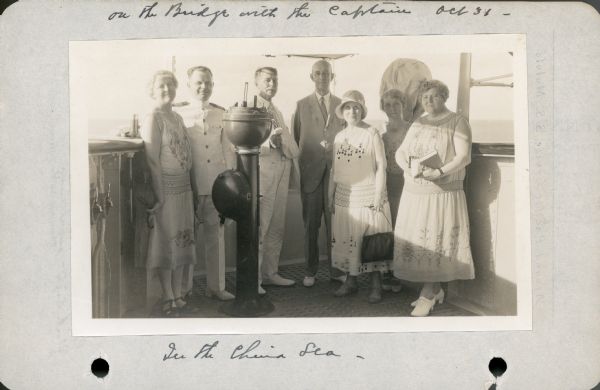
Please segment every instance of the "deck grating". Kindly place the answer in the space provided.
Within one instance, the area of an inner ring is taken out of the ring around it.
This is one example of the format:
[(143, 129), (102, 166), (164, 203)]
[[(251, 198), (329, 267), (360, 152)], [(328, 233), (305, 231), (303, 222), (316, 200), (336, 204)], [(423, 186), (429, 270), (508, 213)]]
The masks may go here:
[[(360, 275), (359, 280), (359, 292), (351, 296), (339, 298), (333, 296), (333, 292), (341, 285), (338, 281), (330, 281), (326, 265), (323, 261), (317, 276), (317, 282), (313, 287), (307, 288), (301, 285), (304, 274), (304, 264), (293, 264), (280, 266), (280, 274), (284, 277), (296, 280), (296, 285), (291, 287), (266, 286), (267, 297), (275, 306), (275, 310), (266, 316), (275, 318), (290, 317), (401, 317), (410, 316), (410, 302), (417, 298), (418, 294), (414, 289), (405, 288), (398, 293), (388, 292), (383, 292), (383, 301), (377, 304), (368, 303), (369, 284), (368, 275)], [(227, 316), (219, 311), (222, 302), (204, 296), (206, 285), (205, 275), (195, 277), (193, 295), (188, 301), (189, 308), (178, 316), (193, 318), (218, 318)], [(474, 314), (446, 302), (436, 306), (431, 316), (470, 316)], [(235, 292), (235, 272), (226, 272), (226, 284), (228, 291)], [(160, 309), (157, 305), (151, 313), (151, 317), (161, 317)]]

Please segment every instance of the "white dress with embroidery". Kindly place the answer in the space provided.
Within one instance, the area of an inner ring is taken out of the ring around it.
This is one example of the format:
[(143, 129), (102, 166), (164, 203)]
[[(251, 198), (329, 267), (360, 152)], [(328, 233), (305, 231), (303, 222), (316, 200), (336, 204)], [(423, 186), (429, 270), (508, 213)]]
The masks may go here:
[(183, 119), (175, 112), (173, 116), (167, 115), (159, 110), (155, 110), (152, 114), (161, 134), (160, 160), (165, 204), (156, 212), (154, 226), (150, 231), (147, 264), (147, 268), (166, 268), (173, 269), (186, 264), (193, 264), (195, 260), (194, 225), (193, 195), (190, 182), (190, 170), (192, 165), (191, 146), (185, 130)]
[[(429, 181), (422, 178), (413, 178), (408, 171), (404, 175), (405, 181), (395, 228), (394, 267), (394, 276), (401, 279), (416, 282), (445, 282), (460, 279), (474, 279), (474, 270), (469, 238), (469, 223), (465, 193), (463, 187), (465, 168), (434, 181)], [(455, 128), (462, 127), (469, 132), (467, 119), (452, 113), (436, 121), (428, 121), (426, 117), (419, 118), (411, 126), (405, 140), (400, 148), (408, 156), (421, 157), (436, 149), (444, 164), (455, 158), (454, 138)], [(395, 159), (402, 158), (398, 152)]]
[(381, 137), (375, 128), (346, 128), (337, 134), (334, 141), (333, 156), (333, 179), (336, 185), (334, 200), (335, 204), (335, 212), (332, 216), (332, 265), (337, 268), (354, 276), (364, 272), (379, 271), (386, 271), (390, 270), (391, 260), (361, 264), (361, 248), (363, 235), (391, 231), (391, 216), (387, 197), (384, 192), (384, 211), (376, 211), (368, 206), (374, 205), (376, 164), (375, 152), (373, 144), (375, 137)]

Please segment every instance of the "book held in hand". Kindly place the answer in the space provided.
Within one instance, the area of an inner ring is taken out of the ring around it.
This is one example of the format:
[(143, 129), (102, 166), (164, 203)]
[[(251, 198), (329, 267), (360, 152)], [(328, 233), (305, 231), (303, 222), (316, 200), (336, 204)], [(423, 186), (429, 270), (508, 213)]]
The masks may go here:
[(443, 163), (437, 151), (435, 149), (421, 157), (410, 156), (410, 170), (411, 176), (416, 178), (422, 174), (423, 167), (427, 167), (433, 169), (437, 169), (442, 167)]
[(437, 151), (433, 150), (420, 158), (418, 160), (421, 165), (432, 169), (438, 169), (442, 167), (443, 163)]

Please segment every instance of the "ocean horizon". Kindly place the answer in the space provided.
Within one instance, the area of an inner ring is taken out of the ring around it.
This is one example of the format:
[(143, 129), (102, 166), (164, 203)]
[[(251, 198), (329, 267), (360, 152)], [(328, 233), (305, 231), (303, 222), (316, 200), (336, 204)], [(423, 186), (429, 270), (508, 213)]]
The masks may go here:
[[(514, 124), (512, 120), (484, 120), (472, 119), (470, 123), (472, 130), (473, 138), (473, 142), (478, 143), (514, 143)], [(91, 119), (88, 124), (88, 134), (89, 138), (102, 137), (114, 137), (120, 134), (121, 129), (129, 129), (131, 125), (131, 120), (115, 119), (99, 119), (95, 120)], [(369, 120), (367, 118), (366, 122), (382, 131), (384, 131), (386, 121), (377, 119)]]

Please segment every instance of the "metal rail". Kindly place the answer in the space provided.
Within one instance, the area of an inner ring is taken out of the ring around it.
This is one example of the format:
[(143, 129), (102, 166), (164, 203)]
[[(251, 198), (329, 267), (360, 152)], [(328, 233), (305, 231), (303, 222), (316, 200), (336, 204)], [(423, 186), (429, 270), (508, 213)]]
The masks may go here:
[(511, 74), (507, 74), (488, 77), (476, 80), (471, 77), (471, 53), (461, 53), (460, 57), (459, 80), (457, 102), (457, 112), (469, 119), (470, 99), (470, 89), (473, 87), (514, 87), (514, 83), (489, 82), (491, 81), (503, 79), (514, 76)]

